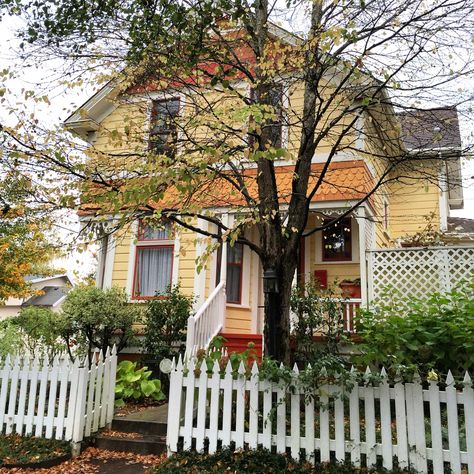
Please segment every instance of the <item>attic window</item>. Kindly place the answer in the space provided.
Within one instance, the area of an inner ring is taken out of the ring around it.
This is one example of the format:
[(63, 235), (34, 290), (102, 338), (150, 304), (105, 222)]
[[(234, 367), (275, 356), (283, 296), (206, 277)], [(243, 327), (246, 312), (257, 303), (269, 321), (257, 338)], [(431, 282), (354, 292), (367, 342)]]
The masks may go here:
[(150, 150), (158, 154), (164, 154), (171, 157), (175, 155), (177, 136), (177, 129), (176, 118), (179, 114), (180, 98), (171, 98), (169, 99), (159, 100), (153, 101), (152, 107), (151, 122), (150, 141), (149, 146)]
[[(270, 135), (269, 140), (272, 147), (281, 149), (283, 141), (283, 118), (284, 114), (283, 99), (284, 90), (282, 86), (276, 86), (268, 92), (270, 103), (274, 107), (275, 118), (265, 127), (270, 128)], [(248, 140), (249, 145), (253, 146), (255, 139), (255, 135), (250, 133)], [(251, 89), (250, 93), (250, 97), (253, 102), (256, 102), (256, 94), (254, 89)], [(251, 123), (254, 127), (255, 124)]]

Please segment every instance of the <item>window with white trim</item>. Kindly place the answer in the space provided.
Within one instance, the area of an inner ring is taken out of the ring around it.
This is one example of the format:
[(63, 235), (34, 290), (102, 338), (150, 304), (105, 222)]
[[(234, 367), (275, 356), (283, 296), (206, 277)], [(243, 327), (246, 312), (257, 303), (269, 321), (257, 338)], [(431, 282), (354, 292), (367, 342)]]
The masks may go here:
[(242, 300), (242, 287), (243, 265), (243, 261), (244, 249), (242, 244), (236, 243), (232, 246), (227, 243), (227, 270), (226, 287), (227, 303), (241, 304)]
[(159, 227), (153, 227), (140, 221), (136, 247), (136, 252), (134, 272), (133, 292), (132, 293), (133, 299), (149, 299), (166, 293), (172, 282), (172, 276), (174, 249), (174, 242), (171, 224), (167, 223)]

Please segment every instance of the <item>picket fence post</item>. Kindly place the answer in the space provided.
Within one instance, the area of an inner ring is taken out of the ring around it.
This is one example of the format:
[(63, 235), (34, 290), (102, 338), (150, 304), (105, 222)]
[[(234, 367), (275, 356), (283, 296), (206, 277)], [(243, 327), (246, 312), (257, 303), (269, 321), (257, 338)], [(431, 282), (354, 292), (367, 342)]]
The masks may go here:
[(73, 456), (80, 454), (80, 444), (83, 439), (84, 429), (84, 421), (87, 387), (87, 380), (89, 360), (87, 356), (82, 367), (80, 367), (78, 372), (77, 391), (76, 406), (74, 412), (73, 420), (72, 447)]
[(464, 407), (466, 436), (467, 462), (469, 472), (474, 472), (474, 392), (471, 377), (467, 371), (463, 380), (463, 393)]

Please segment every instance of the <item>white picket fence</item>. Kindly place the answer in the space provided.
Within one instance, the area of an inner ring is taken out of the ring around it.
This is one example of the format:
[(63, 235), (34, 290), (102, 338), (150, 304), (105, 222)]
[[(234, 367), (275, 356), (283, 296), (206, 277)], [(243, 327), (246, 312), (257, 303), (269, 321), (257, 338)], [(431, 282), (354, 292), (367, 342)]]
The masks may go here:
[(42, 362), (37, 358), (32, 360), (28, 357), (6, 357), (0, 364), (0, 432), (6, 434), (15, 433), (22, 435), (61, 439), (74, 442), (76, 450), (83, 439), (112, 421), (114, 408), (115, 377), (117, 362), (115, 345), (112, 351), (108, 350), (104, 358), (101, 352), (92, 363), (90, 369), (88, 359), (81, 361), (77, 357), (72, 364), (68, 358), (56, 358), (50, 362), (46, 357)]
[[(282, 385), (259, 379), (259, 369), (255, 363), (250, 376), (246, 376), (243, 364), (235, 377), (229, 362), (222, 377), (216, 361), (211, 375), (206, 372), (206, 365), (202, 365), (197, 376), (193, 360), (185, 364), (180, 359), (171, 372), (167, 441), (169, 453), (176, 452), (181, 438), (184, 450), (192, 448), (202, 452), (206, 445), (209, 453), (213, 453), (220, 447), (229, 447), (232, 442), (236, 449), (264, 447), (282, 453), (288, 452), (297, 460), (303, 455), (309, 460), (329, 461), (331, 456), (340, 461), (348, 459), (356, 465), (374, 466), (378, 462), (390, 470), (395, 455), (401, 468), (410, 466), (420, 473), (427, 473), (429, 464), (434, 474), (443, 473), (445, 465), (454, 473), (460, 473), (465, 466), (474, 474), (474, 394), (470, 376), (466, 373), (463, 390), (457, 392), (450, 372), (446, 381), (446, 388), (442, 389), (433, 380), (426, 390), (420, 382), (389, 384), (383, 370), (379, 384), (357, 384), (345, 397), (341, 396), (344, 388), (334, 385), (320, 386), (309, 401), (297, 390), (291, 393)], [(296, 377), (298, 370), (296, 366), (293, 371)]]

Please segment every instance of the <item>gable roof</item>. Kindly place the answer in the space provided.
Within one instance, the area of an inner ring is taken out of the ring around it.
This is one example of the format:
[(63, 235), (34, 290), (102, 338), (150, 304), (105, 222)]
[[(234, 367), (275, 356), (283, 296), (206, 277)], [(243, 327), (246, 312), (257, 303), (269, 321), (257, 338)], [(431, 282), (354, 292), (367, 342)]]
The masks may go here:
[(57, 306), (70, 290), (69, 287), (46, 286), (42, 288), (42, 294), (34, 296), (30, 298), (21, 305), (23, 306), (33, 306), (52, 307)]
[(455, 106), (451, 106), (424, 110), (410, 110), (397, 114), (400, 119), (401, 125), (401, 138), (407, 150), (412, 151), (435, 151), (448, 148), (451, 149), (461, 149), (461, 140), (457, 110)]

